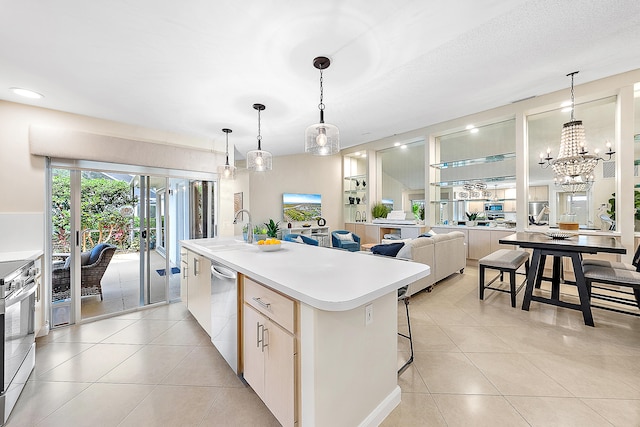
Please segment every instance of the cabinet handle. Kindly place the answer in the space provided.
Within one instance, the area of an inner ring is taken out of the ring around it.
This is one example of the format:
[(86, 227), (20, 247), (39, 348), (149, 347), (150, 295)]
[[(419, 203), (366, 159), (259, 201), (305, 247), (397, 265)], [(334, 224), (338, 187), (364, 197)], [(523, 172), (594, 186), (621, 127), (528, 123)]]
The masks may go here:
[(262, 307), (268, 310), (270, 310), (271, 303), (267, 303), (261, 300), (261, 298), (257, 297), (253, 297), (252, 299)]
[(198, 258), (194, 258), (194, 276), (198, 276), (199, 274), (199, 260)]
[[(264, 343), (264, 325), (262, 325), (258, 322), (256, 322), (257, 324), (257, 335), (256, 333), (257, 341), (257, 347), (259, 348), (262, 342), (263, 345)], [(262, 351), (264, 351), (264, 345), (262, 348)], [(261, 331), (262, 328), (262, 333)]]
[(182, 271), (182, 278), (185, 279), (187, 278), (188, 267), (188, 263), (187, 262), (183, 262), (181, 263)]
[(262, 347), (261, 349), (263, 353), (266, 346), (267, 348), (269, 344), (267, 343), (266, 342), (265, 337), (265, 333), (267, 333), (267, 338), (268, 336), (268, 329), (263, 327), (262, 334)]

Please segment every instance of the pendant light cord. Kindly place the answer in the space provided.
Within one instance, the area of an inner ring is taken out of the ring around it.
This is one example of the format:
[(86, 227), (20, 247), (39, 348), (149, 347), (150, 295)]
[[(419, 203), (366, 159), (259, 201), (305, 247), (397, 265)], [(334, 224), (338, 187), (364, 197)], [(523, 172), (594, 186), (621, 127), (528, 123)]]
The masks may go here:
[(323, 102), (323, 71), (324, 70), (320, 69), (320, 102), (318, 106), (318, 107), (320, 111), (320, 123), (324, 123), (324, 112), (325, 106)]
[(262, 151), (261, 150), (261, 126), (260, 113), (260, 109), (258, 109), (258, 134), (257, 138), (258, 144), (258, 150)]
[(576, 71), (568, 74), (566, 75), (571, 77), (571, 114), (570, 121), (574, 121), (574, 111), (575, 107), (574, 96), (574, 75), (578, 73), (580, 71)]
[(226, 156), (226, 161), (225, 165), (228, 166), (229, 166), (229, 159), (228, 142), (228, 132), (226, 132), (226, 144), (225, 148)]
[(324, 110), (325, 106), (323, 102), (323, 72), (321, 68), (320, 73), (320, 103), (318, 106), (320, 110)]

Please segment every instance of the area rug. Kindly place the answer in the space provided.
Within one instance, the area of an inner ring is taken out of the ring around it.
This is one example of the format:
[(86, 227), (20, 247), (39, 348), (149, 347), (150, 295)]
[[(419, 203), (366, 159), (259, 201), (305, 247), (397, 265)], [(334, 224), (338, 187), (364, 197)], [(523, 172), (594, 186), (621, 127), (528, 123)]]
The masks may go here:
[[(171, 270), (171, 274), (176, 274), (180, 273), (180, 268), (176, 267), (172, 267)], [(155, 271), (161, 276), (165, 276), (166, 272), (166, 270), (164, 269), (159, 269)]]

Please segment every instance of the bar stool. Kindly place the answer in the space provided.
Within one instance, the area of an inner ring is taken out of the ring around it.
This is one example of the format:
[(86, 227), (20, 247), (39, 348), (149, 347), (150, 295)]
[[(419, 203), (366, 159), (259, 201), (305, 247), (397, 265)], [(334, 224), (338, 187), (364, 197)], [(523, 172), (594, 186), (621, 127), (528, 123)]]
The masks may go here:
[(407, 320), (408, 330), (408, 334), (398, 332), (398, 335), (405, 338), (409, 340), (410, 346), (410, 356), (408, 360), (402, 365), (398, 371), (398, 375), (402, 374), (414, 360), (414, 353), (412, 336), (410, 319), (409, 312), (409, 304), (410, 296), (407, 296), (408, 286), (398, 289), (398, 301), (403, 301), (405, 306)]
[[(529, 253), (522, 250), (500, 249), (484, 257), (479, 260), (479, 296), (480, 300), (484, 300), (484, 289), (490, 289), (511, 294), (511, 306), (516, 307), (516, 296), (525, 283), (529, 270)], [(508, 290), (489, 286), (497, 280), (503, 281), (503, 276), (506, 271), (510, 276), (510, 287)], [(516, 288), (516, 270), (524, 263), (525, 265), (525, 280)], [(489, 282), (485, 284), (485, 269), (499, 270), (499, 274)]]

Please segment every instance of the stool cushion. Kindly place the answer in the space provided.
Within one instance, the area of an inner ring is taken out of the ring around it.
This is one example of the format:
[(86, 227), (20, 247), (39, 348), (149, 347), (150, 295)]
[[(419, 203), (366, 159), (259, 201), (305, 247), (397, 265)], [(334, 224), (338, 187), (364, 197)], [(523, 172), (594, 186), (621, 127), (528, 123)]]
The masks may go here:
[(582, 263), (584, 268), (589, 265), (618, 269), (625, 270), (636, 271), (636, 267), (634, 265), (620, 262), (616, 262), (612, 261), (595, 259), (585, 259)]
[(529, 257), (529, 253), (525, 251), (519, 250), (500, 249), (484, 257), (479, 260), (479, 265), (483, 265), (489, 267), (508, 269), (516, 269), (522, 265)]
[(621, 285), (640, 285), (640, 273), (635, 271), (625, 270), (593, 265), (585, 265), (583, 268), (585, 278), (595, 281), (604, 280), (602, 281), (619, 283)]

